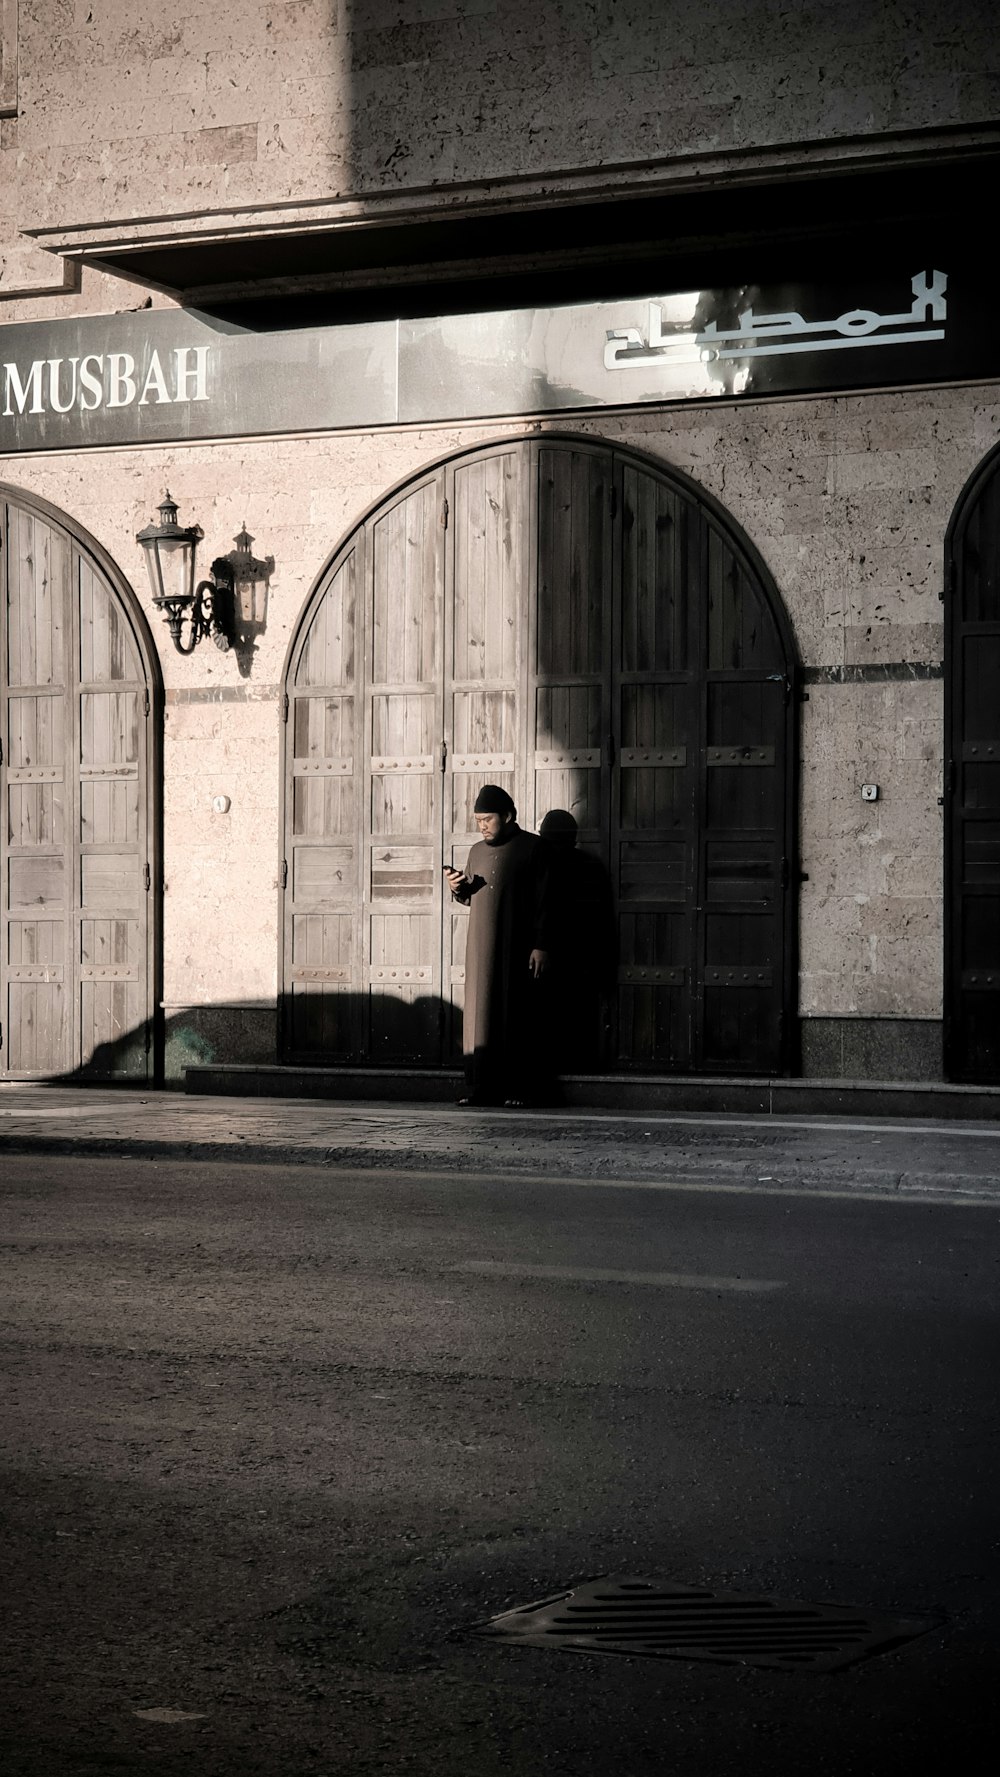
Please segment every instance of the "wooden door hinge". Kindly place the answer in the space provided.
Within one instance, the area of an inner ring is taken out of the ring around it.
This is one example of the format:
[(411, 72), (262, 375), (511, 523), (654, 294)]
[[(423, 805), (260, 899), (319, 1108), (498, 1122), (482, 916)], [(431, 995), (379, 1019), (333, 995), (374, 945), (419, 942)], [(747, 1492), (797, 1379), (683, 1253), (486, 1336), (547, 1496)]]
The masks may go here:
[(281, 865), (280, 885), (283, 890), (287, 888), (288, 878), (288, 867), (287, 860), (283, 859)]
[(449, 513), (450, 509), (448, 500), (444, 499), (442, 503), (441, 518), (441, 525), (443, 529), (447, 529), (449, 521)]
[(284, 693), (282, 703), (282, 719), (284, 723), (287, 723), (289, 715), (289, 695)]
[(144, 885), (146, 892), (150, 892), (152, 878), (150, 865), (147, 861), (144, 865)]
[(149, 690), (146, 687), (143, 694), (143, 706), (144, 716), (148, 718), (151, 711), (151, 703)]

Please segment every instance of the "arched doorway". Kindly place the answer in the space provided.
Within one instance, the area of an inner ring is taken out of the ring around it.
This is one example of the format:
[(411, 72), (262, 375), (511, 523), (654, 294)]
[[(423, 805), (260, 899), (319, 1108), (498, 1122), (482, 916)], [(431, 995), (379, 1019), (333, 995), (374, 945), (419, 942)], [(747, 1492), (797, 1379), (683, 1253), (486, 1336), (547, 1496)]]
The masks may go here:
[(498, 443), (439, 464), (388, 497), (339, 548), (309, 599), (288, 654), (285, 685), (284, 846), (281, 989), (283, 1048), (287, 1059), (438, 1063), (454, 1055), (463, 976), (464, 922), (442, 890), (441, 859), (465, 860), (477, 787), (487, 779), (508, 787), (528, 828), (557, 806), (577, 817), (580, 841), (611, 873), (620, 934), (620, 965), (609, 1064), (669, 1072), (788, 1072), (795, 1052), (795, 649), (786, 616), (765, 568), (724, 511), (686, 478), (631, 451), (577, 438), (551, 437)]
[(963, 490), (950, 524), (946, 541), (945, 731), (946, 735), (944, 1033), (945, 1067), (949, 1078), (972, 1083), (1000, 1082), (1000, 446), (984, 460)]
[(73, 521), (43, 501), (0, 483), (0, 596), (3, 608), (0, 667), (2, 865), (0, 965), (3, 1019), (2, 1073), (10, 1079), (79, 1073), (99, 1078), (143, 1079), (153, 1076), (158, 946), (158, 838), (160, 677), (154, 650), (134, 595), (106, 553)]

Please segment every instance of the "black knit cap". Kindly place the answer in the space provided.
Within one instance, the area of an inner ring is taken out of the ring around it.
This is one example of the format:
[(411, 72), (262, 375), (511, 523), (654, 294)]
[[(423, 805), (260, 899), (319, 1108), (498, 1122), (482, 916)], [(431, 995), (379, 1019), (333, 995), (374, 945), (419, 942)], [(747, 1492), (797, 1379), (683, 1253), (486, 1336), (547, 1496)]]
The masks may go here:
[(497, 814), (503, 816), (516, 816), (516, 807), (508, 793), (500, 786), (493, 784), (486, 784), (479, 791), (474, 806), (474, 813), (479, 814)]

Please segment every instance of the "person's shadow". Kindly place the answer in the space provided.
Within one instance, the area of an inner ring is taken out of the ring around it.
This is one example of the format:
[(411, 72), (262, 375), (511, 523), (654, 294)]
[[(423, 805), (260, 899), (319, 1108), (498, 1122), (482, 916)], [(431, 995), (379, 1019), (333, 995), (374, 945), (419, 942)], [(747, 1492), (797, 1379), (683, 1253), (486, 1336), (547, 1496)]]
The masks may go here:
[(609, 1065), (611, 1016), (617, 982), (618, 937), (611, 879), (601, 860), (577, 847), (578, 823), (569, 810), (553, 809), (544, 816), (538, 832), (546, 847), (554, 918), (548, 981), (550, 1037), (555, 1069), (559, 1074), (601, 1071)]

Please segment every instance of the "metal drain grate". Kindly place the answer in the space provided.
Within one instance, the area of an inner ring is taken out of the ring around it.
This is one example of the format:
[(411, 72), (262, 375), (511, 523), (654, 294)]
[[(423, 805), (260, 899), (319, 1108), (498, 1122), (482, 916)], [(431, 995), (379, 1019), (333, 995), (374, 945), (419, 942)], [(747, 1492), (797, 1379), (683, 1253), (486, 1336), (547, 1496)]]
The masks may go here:
[(878, 1618), (863, 1610), (712, 1591), (640, 1579), (607, 1576), (583, 1583), (545, 1600), (508, 1611), (477, 1627), (476, 1632), (510, 1641), (587, 1652), (602, 1652), (742, 1664), (778, 1670), (835, 1671), (877, 1653), (884, 1653), (933, 1628), (931, 1621)]

